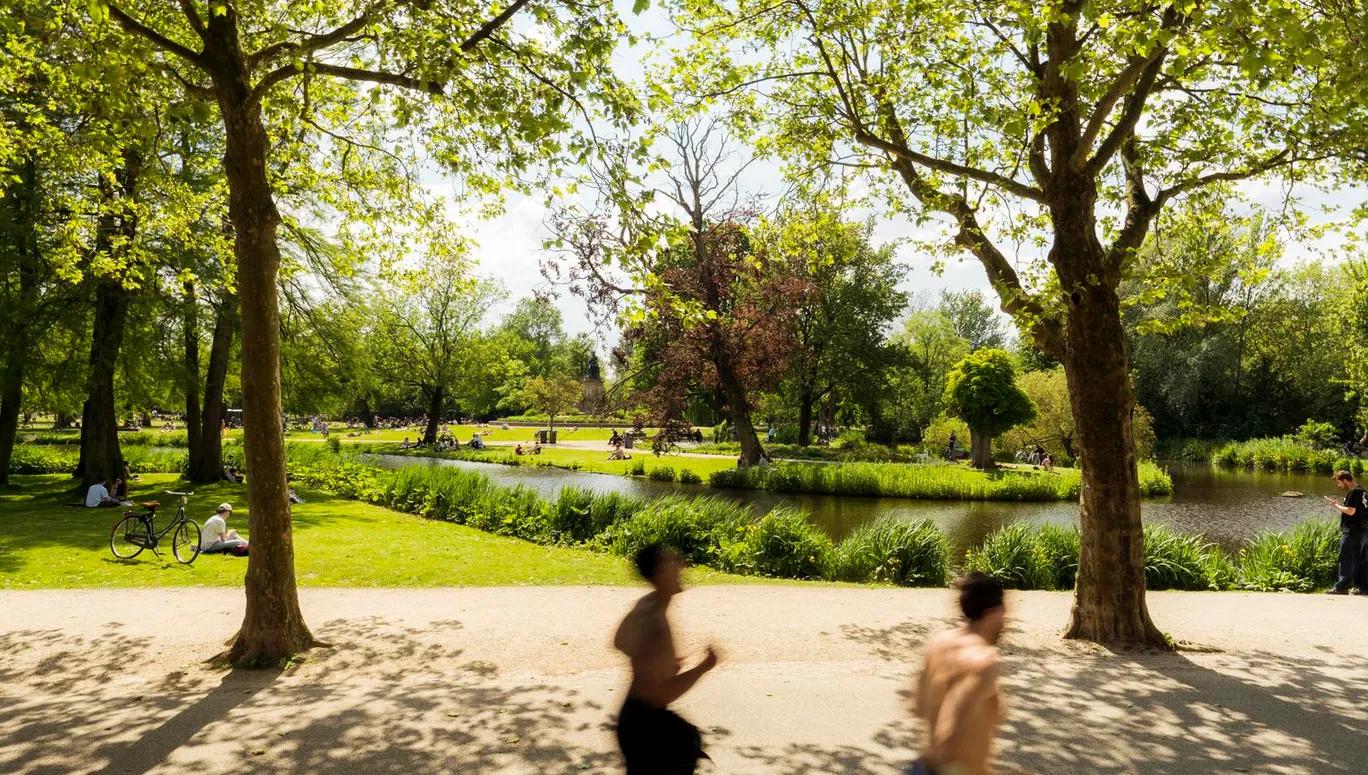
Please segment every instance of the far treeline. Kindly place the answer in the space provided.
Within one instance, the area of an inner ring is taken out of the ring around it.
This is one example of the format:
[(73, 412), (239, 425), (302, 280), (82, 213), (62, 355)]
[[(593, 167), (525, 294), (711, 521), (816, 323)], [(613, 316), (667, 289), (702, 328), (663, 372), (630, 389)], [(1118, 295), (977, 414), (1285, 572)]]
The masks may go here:
[[(767, 425), (808, 444), (815, 428), (862, 427), (875, 442), (922, 442), (941, 424), (953, 367), (968, 354), (1008, 346), (1015, 354), (979, 358), (986, 369), (1018, 378), (1035, 418), (1012, 444), (1044, 443), (1082, 467), (1078, 574), (1069, 637), (1164, 645), (1146, 610), (1137, 462), (1150, 422), (1161, 437), (1278, 435), (1311, 417), (1351, 434), (1363, 421), (1367, 281), (1354, 261), (1298, 268), (1277, 262), (1287, 240), (1315, 237), (1296, 202), (1268, 211), (1238, 197), (1241, 181), (1353, 190), (1368, 173), (1363, 8), (1340, 2), (1001, 2), (774, 3), (767, 0), (640, 0), (632, 10), (662, 14), (692, 34), (633, 82), (613, 70), (619, 53), (640, 42), (612, 3), (375, 0), (360, 4), (215, 0), (12, 0), (0, 20), (0, 328), (0, 456), (9, 456), (24, 415), (81, 423), (80, 479), (109, 477), (121, 461), (117, 427), (156, 408), (187, 418), (192, 478), (216, 475), (225, 407), (242, 408), (253, 549), (246, 578), (247, 614), (227, 657), (242, 664), (275, 660), (312, 644), (296, 596), (281, 414), (428, 416), (430, 437), (442, 416), (606, 412), (659, 424), (725, 420), (747, 465), (761, 461)], [(590, 340), (568, 336), (544, 297), (524, 300), (502, 320), (486, 313), (503, 292), (480, 274), (454, 212), (497, 212), (508, 189), (547, 197), (551, 238), (544, 264), (550, 286), (581, 298), (622, 336), (600, 369)], [(904, 296), (905, 265), (953, 258), (980, 264), (994, 295)], [(751, 159), (776, 164), (789, 188), (778, 203), (746, 192), (738, 182)], [(854, 212), (933, 235), (914, 243), (880, 247)], [(437, 164), (455, 181), (456, 206), (424, 186), (420, 173)]]

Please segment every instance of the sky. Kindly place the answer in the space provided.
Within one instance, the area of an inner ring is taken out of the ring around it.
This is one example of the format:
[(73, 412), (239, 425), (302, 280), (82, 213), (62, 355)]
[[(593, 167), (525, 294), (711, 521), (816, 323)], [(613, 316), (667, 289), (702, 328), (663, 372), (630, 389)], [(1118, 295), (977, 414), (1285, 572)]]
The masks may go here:
[[(489, 221), (456, 216), (474, 236), (474, 254), (482, 273), (500, 280), (509, 292), (509, 298), (490, 313), (496, 318), (511, 309), (518, 299), (552, 288), (541, 273), (540, 263), (547, 255), (542, 245), (549, 235), (543, 196), (509, 193), (502, 216)], [(932, 298), (943, 290), (981, 290), (995, 306), (997, 301), (978, 262), (966, 254), (945, 259), (937, 272), (932, 259), (910, 244), (900, 244), (897, 259), (909, 269), (903, 289), (916, 297)], [(632, 0), (618, 0), (621, 15), (632, 30), (649, 38), (648, 42), (620, 49), (616, 57), (619, 76), (639, 81), (644, 75), (643, 62), (661, 50), (659, 41), (679, 43), (658, 4), (639, 17), (631, 13)], [(851, 212), (853, 221), (876, 215), (875, 242), (884, 243), (926, 239), (945, 232), (943, 226), (916, 227), (910, 220), (877, 219), (877, 213)], [(600, 339), (600, 350), (607, 351), (616, 335), (611, 331), (594, 330), (582, 300), (562, 292), (551, 301), (561, 310), (568, 333), (591, 332)], [(1368, 200), (1368, 186), (1328, 193), (1305, 188), (1294, 190), (1310, 212), (1316, 213), (1322, 204), (1347, 209)], [(1315, 243), (1290, 242), (1286, 247), (1284, 263), (1335, 259), (1343, 240), (1332, 235)], [(776, 164), (760, 163), (749, 169), (741, 184), (748, 192), (775, 195), (785, 187)], [(1241, 184), (1240, 192), (1255, 206), (1278, 208), (1286, 194), (1281, 184), (1249, 182)], [(451, 186), (434, 175), (429, 182), (437, 194)], [(1312, 220), (1323, 223), (1333, 216), (1315, 213)]]

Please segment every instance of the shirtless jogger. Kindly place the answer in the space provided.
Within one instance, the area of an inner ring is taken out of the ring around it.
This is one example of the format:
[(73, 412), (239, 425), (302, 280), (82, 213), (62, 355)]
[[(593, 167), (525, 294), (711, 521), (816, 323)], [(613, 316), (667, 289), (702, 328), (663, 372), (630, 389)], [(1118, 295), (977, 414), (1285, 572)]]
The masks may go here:
[(706, 673), (716, 666), (719, 657), (710, 646), (703, 660), (692, 669), (680, 672), (681, 660), (677, 658), (671, 630), (666, 614), (671, 598), (681, 591), (682, 558), (673, 551), (659, 544), (651, 544), (638, 551), (634, 559), (637, 570), (654, 588), (639, 600), (617, 630), (614, 645), (631, 659), (632, 681), (618, 720), (617, 736), (625, 760), (627, 775), (693, 775), (699, 758), (705, 758), (698, 729), (666, 707), (687, 692)]
[(992, 741), (1001, 713), (998, 685), (998, 653), (996, 647), (1004, 626), (1003, 588), (997, 581), (981, 573), (971, 573), (957, 583), (960, 607), (968, 621), (964, 626), (936, 637), (926, 646), (924, 666), (918, 682), (915, 711), (927, 725), (927, 742), (922, 755), (908, 770), (908, 775), (991, 775), (990, 758)]

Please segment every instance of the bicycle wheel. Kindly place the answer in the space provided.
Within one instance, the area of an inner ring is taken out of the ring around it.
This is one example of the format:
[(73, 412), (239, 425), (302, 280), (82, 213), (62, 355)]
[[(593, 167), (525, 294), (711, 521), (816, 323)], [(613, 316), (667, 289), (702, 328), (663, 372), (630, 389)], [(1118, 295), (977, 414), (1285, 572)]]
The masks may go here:
[(121, 559), (130, 559), (140, 554), (149, 542), (145, 525), (140, 518), (130, 515), (125, 517), (115, 524), (110, 536), (110, 548), (115, 557)]
[(191, 564), (197, 557), (200, 550), (201, 530), (198, 524), (191, 520), (184, 520), (175, 530), (172, 543), (173, 553), (178, 561), (184, 564)]

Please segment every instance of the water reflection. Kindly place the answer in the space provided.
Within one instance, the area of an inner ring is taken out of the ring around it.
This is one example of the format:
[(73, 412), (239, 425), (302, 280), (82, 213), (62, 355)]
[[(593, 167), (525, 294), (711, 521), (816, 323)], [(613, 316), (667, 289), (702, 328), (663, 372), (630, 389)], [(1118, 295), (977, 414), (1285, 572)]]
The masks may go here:
[[(1038, 503), (939, 501), (909, 499), (775, 493), (766, 491), (716, 490), (700, 485), (684, 485), (643, 479), (549, 468), (521, 467), (440, 459), (377, 455), (372, 458), (383, 466), (440, 465), (476, 470), (505, 485), (523, 484), (550, 498), (565, 486), (647, 497), (680, 492), (699, 495), (712, 494), (750, 504), (761, 513), (781, 504), (803, 509), (834, 538), (840, 539), (861, 524), (886, 513), (910, 519), (930, 519), (946, 533), (957, 552), (978, 545), (992, 529), (1014, 522), (1074, 524), (1077, 518), (1076, 502)], [(1231, 549), (1263, 530), (1282, 530), (1310, 517), (1330, 518), (1335, 515), (1318, 497), (1335, 491), (1327, 475), (1225, 471), (1204, 464), (1164, 463), (1174, 478), (1175, 494), (1169, 498), (1145, 500), (1142, 510), (1145, 520), (1200, 534), (1215, 543)], [(1306, 498), (1280, 497), (1285, 491), (1302, 491)]]

